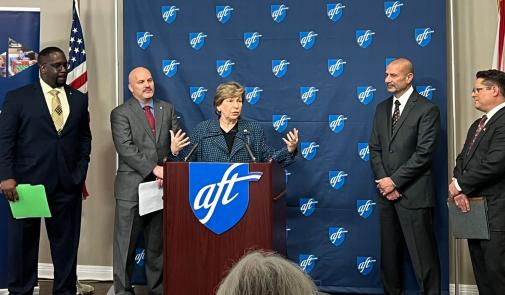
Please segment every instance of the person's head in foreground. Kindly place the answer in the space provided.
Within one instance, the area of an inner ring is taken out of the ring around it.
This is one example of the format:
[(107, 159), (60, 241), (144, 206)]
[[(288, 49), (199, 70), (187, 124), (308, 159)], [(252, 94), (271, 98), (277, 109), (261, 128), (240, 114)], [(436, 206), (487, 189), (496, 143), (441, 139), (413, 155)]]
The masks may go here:
[(247, 254), (238, 261), (223, 280), (215, 295), (310, 295), (317, 294), (317, 290), (315, 285), (309, 277), (299, 269), (297, 265), (275, 253), (260, 251), (255, 251)]

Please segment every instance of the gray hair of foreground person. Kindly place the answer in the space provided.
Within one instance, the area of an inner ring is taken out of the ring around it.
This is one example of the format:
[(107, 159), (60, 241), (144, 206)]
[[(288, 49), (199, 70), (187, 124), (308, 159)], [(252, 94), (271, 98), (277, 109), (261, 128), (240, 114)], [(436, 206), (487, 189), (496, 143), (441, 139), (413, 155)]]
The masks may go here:
[(275, 253), (260, 251), (253, 251), (242, 257), (233, 267), (228, 274), (223, 280), (215, 295), (310, 295), (317, 294), (317, 289), (311, 278), (301, 271), (297, 265)]

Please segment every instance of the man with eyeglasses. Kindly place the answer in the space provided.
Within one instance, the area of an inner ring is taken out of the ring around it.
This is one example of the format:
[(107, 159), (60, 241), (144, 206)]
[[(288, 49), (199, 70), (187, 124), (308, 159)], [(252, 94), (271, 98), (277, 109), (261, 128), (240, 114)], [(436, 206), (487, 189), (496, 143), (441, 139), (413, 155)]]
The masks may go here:
[(461, 152), (457, 157), (453, 180), (448, 187), (450, 196), (461, 211), (467, 212), (471, 209), (469, 197), (474, 196), (481, 196), (487, 200), (488, 212), (488, 221), (490, 233), (490, 240), (469, 239), (468, 243), (475, 277), (480, 295), (505, 294), (505, 155), (505, 72), (496, 70), (477, 71), (472, 96), (475, 108), (485, 114), (470, 126), (465, 143)]
[[(67, 71), (67, 60), (62, 50), (55, 47), (48, 47), (39, 52), (38, 61), (40, 78), (38, 82), (7, 92), (0, 115), (0, 189), (8, 201), (15, 202), (20, 201), (16, 188), (18, 184), (43, 185), (52, 217), (44, 219), (49, 240), (54, 270), (53, 294), (76, 294), (76, 275), (77, 255), (80, 233), (82, 201), (81, 194), (89, 163), (91, 147), (91, 134), (89, 125), (88, 100), (85, 95), (66, 85)], [(8, 224), (8, 284), (9, 294), (32, 294), (37, 282), (38, 259), (41, 218), (14, 219), (9, 211)]]

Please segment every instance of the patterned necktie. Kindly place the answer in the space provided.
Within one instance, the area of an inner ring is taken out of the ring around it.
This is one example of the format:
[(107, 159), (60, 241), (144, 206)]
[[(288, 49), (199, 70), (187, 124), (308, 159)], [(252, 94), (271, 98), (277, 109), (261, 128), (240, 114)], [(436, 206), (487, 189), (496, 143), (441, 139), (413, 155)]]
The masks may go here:
[(484, 128), (485, 124), (485, 123), (487, 120), (487, 116), (485, 115), (483, 115), (480, 121), (476, 130), (473, 138), (471, 142), (467, 151), (467, 155), (469, 154), (477, 138)]
[(397, 100), (394, 102), (395, 106), (392, 118), (392, 130), (393, 132), (394, 128), (398, 121), (400, 117), (400, 108), (399, 108), (401, 104), (399, 100)]
[(60, 98), (58, 97), (59, 91), (55, 89), (54, 89), (49, 92), (52, 96), (51, 103), (51, 116), (58, 134), (60, 135), (63, 127), (64, 122), (62, 105), (61, 104)]
[(153, 135), (155, 136), (156, 133), (155, 128), (155, 119), (153, 115), (150, 110), (152, 108), (149, 106), (144, 106), (144, 108), (143, 108), (145, 112), (147, 120), (151, 129)]

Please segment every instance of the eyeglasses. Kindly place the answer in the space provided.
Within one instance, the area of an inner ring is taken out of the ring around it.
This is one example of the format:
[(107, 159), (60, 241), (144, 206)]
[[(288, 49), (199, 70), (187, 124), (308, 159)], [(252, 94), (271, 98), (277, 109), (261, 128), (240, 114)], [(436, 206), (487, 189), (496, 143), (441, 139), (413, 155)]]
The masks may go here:
[(487, 87), (482, 87), (472, 88), (472, 89), (471, 93), (473, 94), (477, 94), (481, 92), (481, 91), (485, 89), (488, 90), (492, 88), (492, 86), (485, 86)]

